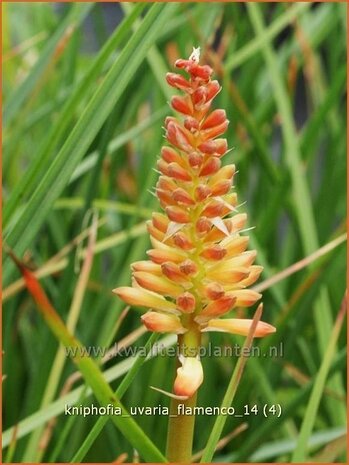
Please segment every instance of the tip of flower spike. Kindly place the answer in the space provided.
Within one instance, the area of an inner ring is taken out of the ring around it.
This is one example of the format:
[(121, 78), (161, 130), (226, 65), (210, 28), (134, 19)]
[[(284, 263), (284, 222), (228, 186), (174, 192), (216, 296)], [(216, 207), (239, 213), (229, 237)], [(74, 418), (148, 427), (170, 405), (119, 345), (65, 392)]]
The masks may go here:
[(189, 58), (189, 60), (193, 61), (197, 63), (199, 62), (200, 58), (200, 54), (201, 50), (200, 47), (195, 48), (194, 46), (193, 49), (193, 50)]

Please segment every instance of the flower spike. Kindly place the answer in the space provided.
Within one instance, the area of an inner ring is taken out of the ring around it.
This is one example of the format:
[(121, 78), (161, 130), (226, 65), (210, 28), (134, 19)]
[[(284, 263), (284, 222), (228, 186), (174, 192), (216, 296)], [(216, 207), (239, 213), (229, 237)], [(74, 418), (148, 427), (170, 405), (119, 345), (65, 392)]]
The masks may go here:
[[(133, 287), (122, 287), (113, 291), (128, 304), (151, 309), (140, 318), (149, 331), (177, 333), (179, 341), (200, 341), (200, 332), (221, 331), (247, 336), (253, 320), (240, 318), (220, 318), (238, 307), (251, 307), (261, 298), (261, 294), (247, 288), (256, 281), (262, 271), (262, 267), (254, 264), (257, 251), (246, 251), (248, 244), (248, 236), (243, 234), (246, 230), (247, 214), (236, 211), (239, 207), (236, 193), (231, 191), (236, 171), (234, 163), (222, 166), (222, 159), (229, 150), (227, 141), (224, 136), (229, 124), (226, 113), (223, 109), (211, 109), (214, 99), (221, 89), (219, 82), (211, 79), (213, 71), (209, 65), (200, 65), (200, 49), (195, 47), (188, 59), (178, 59), (175, 63), (178, 73), (167, 73), (166, 78), (168, 84), (182, 93), (173, 97), (170, 103), (179, 116), (166, 118), (164, 126), (167, 144), (162, 147), (157, 166), (160, 176), (154, 190), (164, 213), (154, 213), (147, 226), (153, 248), (147, 252), (149, 259), (132, 264)], [(182, 353), (174, 385), (174, 396), (192, 397), (203, 381), (203, 373), (201, 363), (197, 357)], [(267, 323), (259, 322), (254, 336), (262, 337), (274, 332), (275, 328)]]

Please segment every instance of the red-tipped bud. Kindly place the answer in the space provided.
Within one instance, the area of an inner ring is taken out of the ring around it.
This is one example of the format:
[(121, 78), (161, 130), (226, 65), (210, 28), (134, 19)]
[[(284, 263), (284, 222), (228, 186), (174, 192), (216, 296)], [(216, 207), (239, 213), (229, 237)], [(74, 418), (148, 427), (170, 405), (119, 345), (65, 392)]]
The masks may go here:
[(190, 116), (187, 116), (184, 121), (184, 127), (191, 132), (194, 132), (198, 130), (199, 128), (199, 122), (194, 118)]
[(194, 205), (196, 203), (194, 201), (187, 192), (182, 188), (177, 188), (172, 194), (175, 201), (182, 204), (190, 206), (190, 205)]
[(178, 232), (173, 236), (173, 240), (175, 244), (176, 245), (182, 249), (185, 250), (189, 250), (193, 248), (194, 246), (192, 242), (187, 236), (186, 234), (182, 232)]
[(211, 189), (205, 184), (200, 184), (195, 190), (195, 197), (198, 202), (202, 201), (209, 197), (211, 194)]
[(242, 281), (241, 280), (241, 285), (245, 286), (249, 286), (255, 283), (259, 277), (263, 270), (263, 266), (253, 265), (250, 268), (250, 272), (249, 276)]
[(220, 159), (211, 156), (203, 166), (199, 172), (199, 176), (207, 176), (215, 174), (220, 168), (221, 167), (221, 163)]
[(195, 110), (199, 110), (202, 105), (206, 102), (207, 92), (206, 88), (202, 86), (201, 86), (193, 93), (192, 97), (194, 105)]
[(191, 145), (190, 134), (185, 128), (181, 127), (176, 123), (174, 121), (170, 121), (167, 126), (166, 136), (169, 142), (180, 149), (189, 152), (191, 149)]
[(220, 92), (221, 88), (221, 87), (217, 80), (215, 80), (208, 83), (207, 88), (207, 101), (209, 101), (211, 100)]
[(227, 251), (227, 256), (231, 257), (232, 256), (239, 254), (245, 251), (247, 247), (249, 241), (249, 237), (247, 236), (238, 236), (234, 235), (229, 237), (228, 237), (221, 242), (221, 244)]
[(157, 161), (157, 167), (160, 172), (164, 175), (169, 175), (168, 168), (168, 164), (169, 163), (165, 162), (162, 158)]
[(172, 194), (171, 196), (171, 192), (164, 190), (160, 189), (156, 189), (156, 193), (158, 198), (159, 199), (162, 206), (165, 207), (169, 205), (175, 205), (176, 202), (174, 200)]
[(226, 255), (227, 251), (218, 244), (215, 244), (211, 246), (206, 248), (201, 252), (200, 256), (201, 256), (209, 260), (220, 260)]
[(211, 300), (216, 300), (222, 298), (225, 292), (223, 286), (218, 283), (214, 282), (210, 282), (212, 283), (207, 284), (204, 289), (205, 295)]
[(174, 180), (167, 176), (160, 176), (158, 181), (156, 185), (157, 188), (164, 190), (170, 191), (174, 191), (177, 187), (177, 185)]
[(180, 69), (184, 69), (187, 70), (191, 67), (192, 63), (192, 61), (190, 60), (181, 59), (177, 59), (175, 62), (175, 66)]
[(219, 170), (214, 176), (213, 175), (209, 181), (209, 183), (210, 187), (221, 181), (226, 179), (231, 180), (235, 173), (235, 165), (231, 164), (232, 165), (226, 165)]
[(178, 153), (177, 151), (170, 147), (166, 146), (165, 146), (161, 148), (161, 153), (163, 160), (164, 160), (168, 163), (175, 162), (179, 164), (183, 163), (181, 157)]
[(182, 273), (178, 265), (174, 263), (170, 262), (166, 262), (161, 265), (161, 269), (164, 275), (172, 281), (173, 281), (177, 283), (187, 283), (188, 281), (187, 276)]
[(188, 155), (188, 159), (190, 166), (194, 168), (197, 167), (201, 166), (201, 165), (203, 161), (203, 155), (197, 152), (192, 152)]
[(160, 213), (154, 212), (152, 215), (152, 222), (154, 226), (155, 227), (161, 231), (165, 233), (166, 233), (169, 223), (169, 222), (168, 218), (164, 215)]
[(225, 203), (221, 201), (216, 199), (212, 199), (204, 209), (202, 212), (202, 215), (207, 216), (205, 217), (212, 218), (217, 217), (222, 215), (225, 209)]
[(179, 267), (182, 273), (189, 276), (195, 275), (198, 271), (198, 268), (196, 264), (192, 260), (188, 259), (187, 259), (180, 263)]
[(133, 276), (138, 284), (142, 287), (149, 290), (163, 295), (174, 296), (179, 295), (182, 291), (182, 287), (178, 286), (167, 279), (163, 277), (157, 276), (150, 273), (144, 272), (134, 272)]
[(190, 100), (188, 97), (184, 97), (174, 96), (171, 100), (171, 105), (173, 109), (185, 115), (192, 115), (193, 111), (192, 105)]
[(171, 162), (167, 167), (167, 175), (175, 179), (183, 181), (191, 181), (192, 179), (189, 173), (183, 168), (175, 162)]
[(222, 315), (232, 309), (237, 299), (229, 295), (225, 295), (219, 299), (213, 301), (208, 304), (199, 315), (199, 319), (201, 317), (212, 316), (210, 317)]
[(226, 153), (228, 146), (227, 148), (227, 143), (226, 139), (217, 139), (215, 140), (209, 140), (199, 145), (199, 150), (205, 153), (210, 154), (214, 154), (223, 155)]
[(177, 223), (180, 223), (185, 224), (190, 222), (190, 216), (187, 211), (179, 207), (175, 206), (170, 206), (165, 209), (167, 214), (170, 219), (171, 220)]
[(225, 122), (226, 120), (226, 113), (224, 110), (218, 109), (209, 114), (200, 128), (203, 130), (208, 129), (219, 125)]
[(262, 296), (261, 294), (250, 289), (243, 289), (241, 290), (236, 290), (228, 292), (227, 295), (231, 296), (231, 297), (236, 299), (236, 306), (239, 307), (247, 307), (251, 306), (257, 302)]
[(166, 75), (166, 79), (169, 85), (178, 89), (183, 90), (190, 90), (191, 86), (189, 82), (181, 75), (174, 73), (167, 73)]
[(211, 67), (207, 65), (203, 65), (203, 66), (196, 64), (195, 64), (190, 67), (189, 71), (191, 75), (195, 78), (199, 78), (206, 81), (208, 80), (213, 72), (213, 71)]
[(159, 241), (163, 241), (165, 237), (165, 234), (153, 226), (152, 222), (148, 221), (147, 223), (146, 221), (147, 229), (150, 235)]
[[(212, 139), (224, 133), (229, 125), (229, 121), (227, 119), (226, 121), (214, 127), (201, 131), (201, 135), (205, 140)], [(223, 155), (225, 152), (224, 153), (219, 155)]]
[(222, 180), (217, 182), (216, 184), (212, 186), (211, 190), (212, 192), (212, 196), (217, 196), (224, 195), (229, 192), (232, 183), (231, 180), (227, 179), (226, 180)]
[(176, 300), (176, 305), (178, 310), (185, 313), (191, 313), (195, 310), (196, 302), (195, 297), (189, 292), (183, 292), (185, 293), (179, 295)]
[(196, 229), (196, 232), (199, 234), (205, 234), (209, 232), (211, 228), (211, 223), (207, 218), (203, 217), (199, 218), (195, 225)]

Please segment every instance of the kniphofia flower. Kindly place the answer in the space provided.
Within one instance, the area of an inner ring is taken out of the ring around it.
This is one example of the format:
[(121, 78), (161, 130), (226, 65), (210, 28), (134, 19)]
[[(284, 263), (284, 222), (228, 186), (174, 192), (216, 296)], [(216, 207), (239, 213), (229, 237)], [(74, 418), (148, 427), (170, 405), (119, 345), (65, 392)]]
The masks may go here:
[[(199, 50), (195, 49), (188, 60), (178, 59), (174, 65), (189, 76), (169, 72), (166, 77), (169, 85), (181, 91), (182, 95), (175, 95), (171, 101), (172, 108), (180, 114), (179, 118), (169, 117), (165, 119), (166, 137), (169, 144), (162, 147), (157, 167), (160, 173), (155, 191), (164, 213), (154, 213), (148, 227), (153, 248), (147, 252), (150, 260), (137, 262), (132, 265), (133, 276), (132, 287), (122, 287), (115, 289), (115, 293), (128, 304), (150, 309), (141, 319), (148, 330), (181, 335), (194, 329), (201, 332), (220, 331), (247, 336), (252, 323), (251, 319), (221, 318), (227, 313), (238, 307), (250, 307), (261, 298), (260, 294), (248, 288), (260, 275), (262, 267), (254, 264), (257, 251), (247, 251), (248, 236), (243, 234), (248, 215), (238, 212), (237, 194), (232, 190), (235, 167), (232, 163), (222, 166), (222, 158), (228, 151), (227, 139), (221, 137), (229, 126), (225, 111), (221, 109), (212, 110), (212, 102), (222, 88), (217, 80), (212, 80), (212, 67), (199, 64)], [(189, 397), (198, 389), (203, 379), (201, 364), (197, 357), (181, 357), (174, 386), (174, 394)], [(263, 322), (258, 322), (255, 337), (262, 337), (275, 331), (275, 327)]]

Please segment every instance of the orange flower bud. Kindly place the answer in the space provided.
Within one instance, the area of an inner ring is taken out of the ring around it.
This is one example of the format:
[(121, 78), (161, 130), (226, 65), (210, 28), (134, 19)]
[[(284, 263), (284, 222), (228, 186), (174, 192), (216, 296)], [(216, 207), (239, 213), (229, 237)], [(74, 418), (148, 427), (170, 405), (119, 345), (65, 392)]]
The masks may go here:
[(201, 65), (193, 65), (189, 70), (190, 74), (195, 78), (196, 77), (200, 78), (204, 80), (208, 80), (210, 77), (213, 71), (211, 67), (207, 65), (199, 66)]
[(170, 121), (167, 126), (166, 136), (169, 142), (176, 147), (182, 150), (190, 152), (191, 146), (191, 139), (190, 134), (185, 128), (181, 127), (177, 124), (172, 121)]
[(171, 105), (173, 109), (183, 114), (188, 115), (192, 115), (193, 111), (193, 108), (190, 100), (186, 97), (173, 96), (171, 100)]
[(244, 213), (240, 213), (242, 214), (237, 214), (233, 217), (229, 219), (230, 228), (229, 229), (230, 233), (237, 232), (243, 228), (244, 228), (245, 225), (247, 220), (247, 215)]
[(201, 385), (203, 381), (203, 372), (201, 362), (195, 357), (186, 357), (180, 356), (180, 361), (183, 366), (177, 369), (177, 376), (174, 383), (174, 394), (181, 396), (192, 397)]
[(164, 311), (172, 313), (178, 313), (176, 307), (174, 303), (167, 300), (163, 297), (159, 295), (145, 290), (145, 289), (129, 287), (120, 287), (112, 291), (119, 296), (123, 301), (130, 305), (135, 306), (153, 308)]
[(190, 90), (191, 88), (191, 84), (181, 75), (174, 73), (167, 73), (166, 75), (166, 79), (169, 85), (178, 89), (183, 90)]
[(176, 302), (177, 308), (181, 311), (185, 313), (191, 313), (195, 310), (196, 302), (195, 298), (190, 292), (186, 292), (182, 294), (181, 294), (177, 297)]
[(209, 260), (220, 260), (226, 255), (227, 251), (218, 244), (215, 244), (211, 246), (204, 249), (199, 255)]
[(249, 272), (248, 268), (242, 267), (236, 267), (238, 268), (229, 269), (223, 268), (225, 269), (210, 269), (206, 272), (209, 279), (215, 280), (225, 284), (229, 284), (236, 283), (240, 281), (248, 276)]
[(211, 224), (209, 220), (205, 217), (200, 217), (202, 218), (199, 218), (196, 224), (196, 229), (197, 233), (202, 234), (204, 234), (211, 230)]
[(177, 163), (175, 162), (173, 162), (167, 165), (167, 175), (178, 180), (185, 181), (191, 181), (192, 179), (189, 173)]
[(166, 262), (162, 264), (161, 265), (161, 269), (164, 275), (172, 281), (176, 282), (177, 283), (188, 283), (188, 279), (186, 275), (182, 273), (178, 265), (174, 263), (170, 262)]
[(182, 254), (181, 253), (174, 250), (166, 250), (152, 249), (147, 251), (147, 254), (153, 262), (157, 264), (161, 264), (167, 261), (171, 261), (177, 263), (178, 263), (182, 262), (184, 258)]
[(221, 163), (220, 159), (213, 157), (211, 159), (210, 157), (206, 163), (205, 162), (199, 173), (200, 178), (201, 177), (205, 176), (212, 175), (218, 171), (220, 169)]
[(205, 184), (200, 184), (195, 190), (195, 197), (198, 202), (199, 200), (199, 202), (204, 200), (211, 195), (211, 189)]
[(156, 228), (165, 233), (166, 233), (169, 223), (169, 222), (168, 218), (164, 215), (160, 213), (154, 212), (152, 215), (152, 222), (155, 228)]
[(225, 204), (220, 200), (216, 199), (212, 199), (207, 205), (202, 212), (202, 216), (203, 215), (209, 218), (221, 216), (223, 213), (225, 209)]
[(157, 167), (160, 172), (165, 175), (168, 175), (168, 163), (163, 160), (164, 159), (159, 159), (157, 162)]
[(191, 276), (189, 275), (194, 275), (198, 272), (198, 268), (196, 264), (192, 260), (188, 259), (184, 260), (179, 266), (181, 271), (185, 274)]
[(170, 192), (165, 190), (159, 189), (157, 187), (156, 192), (156, 194), (163, 208), (169, 205), (175, 205), (176, 203), (173, 198), (173, 197)]
[(251, 285), (252, 284), (256, 282), (259, 277), (262, 271), (263, 271), (263, 267), (262, 266), (254, 265), (250, 267), (250, 273), (248, 277), (241, 281), (241, 285), (246, 287)]
[(232, 235), (222, 240), (221, 244), (227, 251), (227, 257), (229, 257), (234, 256), (243, 252), (246, 250), (249, 241), (249, 237), (247, 236)]
[(216, 282), (212, 282), (208, 284), (207, 284), (204, 289), (205, 295), (211, 300), (216, 300), (222, 298), (225, 293), (223, 286)]
[(234, 307), (236, 300), (236, 298), (228, 294), (226, 294), (221, 298), (213, 301), (208, 304), (203, 310), (200, 314), (199, 316), (218, 316), (228, 312), (229, 311)]
[(219, 109), (217, 109), (210, 113), (206, 118), (204, 122), (201, 126), (201, 129), (208, 129), (214, 127), (223, 123), (226, 119), (226, 114), (225, 110)]
[(197, 152), (190, 152), (188, 156), (188, 160), (191, 167), (200, 167), (203, 161), (203, 155), (202, 155)]
[(220, 92), (221, 88), (220, 83), (219, 85), (218, 81), (215, 80), (208, 83), (207, 88), (207, 100), (209, 101), (211, 100)]
[(199, 128), (199, 124), (196, 118), (189, 116), (187, 116), (184, 121), (184, 127), (191, 132), (194, 132), (198, 130)]
[(182, 232), (178, 232), (173, 236), (173, 240), (175, 244), (176, 245), (182, 249), (187, 250), (193, 249), (194, 245), (191, 241), (186, 235), (186, 234)]
[(156, 238), (157, 240), (162, 241), (164, 240), (165, 234), (153, 226), (152, 222), (151, 221), (147, 221), (146, 223), (148, 232), (151, 236)]
[(163, 146), (161, 150), (161, 155), (164, 161), (168, 163), (177, 162), (180, 166), (183, 162), (181, 157), (176, 150), (170, 147), (166, 146)]
[(220, 181), (219, 181), (211, 187), (211, 190), (212, 196), (218, 196), (226, 194), (230, 190), (232, 183), (233, 182), (229, 179), (224, 179)]
[[(247, 336), (250, 330), (253, 320), (249, 319), (213, 319), (208, 322), (207, 327), (202, 330), (202, 332), (212, 331), (225, 332), (246, 336)], [(257, 325), (254, 337), (263, 337), (270, 334), (275, 332), (276, 328), (269, 324), (264, 322), (259, 321)]]
[(203, 143), (198, 146), (199, 150), (203, 152), (203, 153), (224, 155), (226, 152), (228, 148), (226, 139), (217, 139), (215, 140), (210, 140)]
[(253, 251), (248, 251), (236, 256), (219, 262), (212, 265), (209, 270), (212, 271), (212, 270), (219, 271), (217, 270), (224, 272), (224, 270), (229, 270), (233, 268), (240, 267), (249, 267), (254, 261), (256, 257), (256, 250), (251, 250)]
[(175, 181), (171, 178), (167, 176), (160, 176), (156, 186), (157, 187), (160, 189), (168, 191), (174, 191), (177, 187), (177, 185)]
[(182, 334), (187, 331), (182, 325), (180, 320), (177, 316), (161, 313), (150, 311), (141, 316), (141, 319), (146, 328), (150, 331), (163, 333), (167, 333), (169, 332), (177, 334)]
[(138, 261), (131, 264), (131, 267), (133, 271), (144, 271), (161, 276), (162, 272), (161, 270), (161, 266), (152, 262), (153, 261), (144, 260), (142, 261)]
[(177, 206), (170, 206), (165, 209), (165, 210), (167, 214), (170, 219), (171, 220), (178, 223), (189, 223), (190, 221), (190, 217), (189, 213), (185, 210)]
[(208, 184), (210, 188), (220, 181), (228, 179), (231, 180), (235, 173), (235, 166), (236, 165), (232, 164), (230, 165), (226, 165), (222, 167), (219, 171), (210, 178), (210, 179)]
[[(213, 127), (205, 130), (201, 132), (201, 136), (206, 140), (208, 140), (216, 137), (224, 133), (229, 125), (229, 121), (225, 120), (224, 122), (219, 125)], [(227, 145), (224, 153), (222, 153), (216, 152), (222, 155), (226, 152), (227, 148)], [(205, 150), (202, 151), (206, 152)]]
[(262, 295), (250, 289), (243, 289), (239, 290), (234, 290), (227, 293), (231, 298), (235, 298), (236, 300), (236, 307), (248, 307), (252, 305), (261, 299)]
[(151, 291), (158, 293), (162, 295), (171, 296), (176, 296), (183, 291), (182, 287), (178, 286), (167, 279), (163, 277), (157, 276), (150, 273), (139, 271), (141, 272), (134, 272), (133, 276), (138, 284), (142, 287)]
[(207, 92), (206, 88), (202, 86), (200, 86), (194, 92), (192, 96), (192, 98), (195, 110), (200, 110), (200, 109), (205, 102), (206, 102)]
[(195, 203), (194, 201), (188, 193), (182, 188), (177, 188), (173, 193), (173, 199), (177, 202), (186, 205), (195, 205)]

